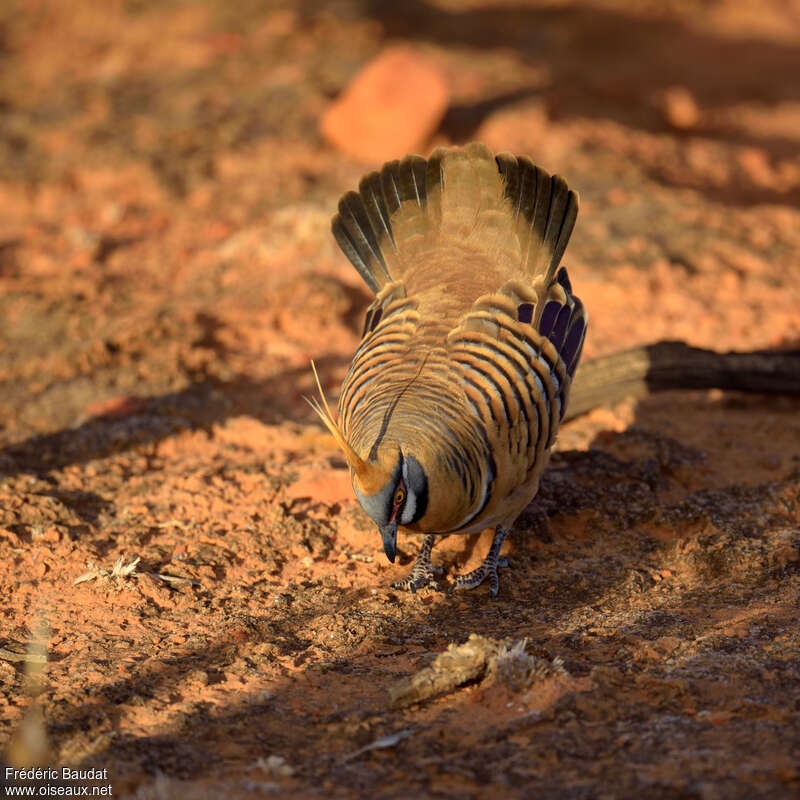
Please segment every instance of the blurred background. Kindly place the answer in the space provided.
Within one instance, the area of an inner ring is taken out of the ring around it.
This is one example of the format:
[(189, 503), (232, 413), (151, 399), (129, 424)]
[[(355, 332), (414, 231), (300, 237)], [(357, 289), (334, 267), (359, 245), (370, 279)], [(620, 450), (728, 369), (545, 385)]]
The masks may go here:
[[(514, 569), (493, 606), (483, 594), (399, 596), (387, 589), (410, 563), (416, 542), (402, 542), (399, 565), (384, 564), (377, 535), (354, 505), (345, 464), (301, 397), (315, 392), (308, 363), (313, 357), (332, 400), (357, 346), (370, 293), (335, 245), (329, 228), (339, 197), (384, 160), (473, 140), (530, 157), (580, 191), (582, 209), (564, 262), (591, 318), (584, 358), (666, 338), (720, 350), (797, 347), (800, 331), (800, 0), (206, 0), (0, 0), (0, 549), (0, 753), (26, 709), (22, 657), (40, 613), (50, 622), (48, 684), (40, 698), (53, 761), (113, 768), (115, 797), (250, 797), (251, 778), (298, 796), (408, 796), (409, 779), (426, 796), (506, 796), (509, 785), (544, 796), (789, 797), (797, 793), (800, 560), (796, 400), (687, 392), (621, 404), (566, 425), (536, 502), (511, 539)], [(387, 688), (471, 632), (526, 639), (538, 658), (561, 658), (575, 683), (558, 683), (530, 700), (529, 734), (511, 718), (518, 701), (480, 692), (417, 712), (387, 712)], [(455, 541), (437, 548), (437, 558), (463, 572), (489, 545)], [(362, 752), (369, 743), (399, 729), (414, 735), (386, 753)]]
[[(119, 395), (154, 396), (202, 381), (237, 381), (244, 403), (249, 381), (260, 383), (298, 367), (306, 390), (308, 358), (351, 353), (368, 293), (333, 245), (328, 226), (339, 196), (383, 160), (477, 138), (493, 149), (527, 154), (549, 170), (562, 173), (581, 194), (583, 210), (566, 262), (593, 316), (588, 355), (666, 337), (722, 349), (776, 346), (797, 338), (800, 170), (800, 3), (790, 0), (604, 0), (533, 2), (445, 0), (306, 2), (192, 2), (7, 0), (0, 10), (0, 405), (5, 439), (71, 424), (99, 399)], [(284, 379), (260, 413), (304, 414), (295, 382)]]

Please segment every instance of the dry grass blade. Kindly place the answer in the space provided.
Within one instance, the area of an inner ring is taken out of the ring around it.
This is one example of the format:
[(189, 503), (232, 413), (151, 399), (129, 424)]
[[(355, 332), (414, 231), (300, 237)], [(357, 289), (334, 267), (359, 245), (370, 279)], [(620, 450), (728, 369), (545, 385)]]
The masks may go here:
[(186, 577), (176, 576), (152, 572), (154, 573), (146, 573), (169, 584), (175, 584), (188, 583), (194, 586), (201, 586), (200, 582), (191, 578)]
[(7, 748), (6, 759), (12, 767), (20, 768), (45, 765), (50, 762), (52, 755), (46, 729), (45, 718), (39, 698), (45, 687), (44, 666), (47, 662), (47, 648), (51, 630), (45, 620), (40, 620), (28, 644), (26, 656), (21, 660), (25, 660), (25, 687), (31, 701), (19, 725), (12, 735)]
[(405, 729), (392, 734), (381, 737), (370, 743), (346, 755), (341, 760), (341, 764), (354, 759), (363, 754), (372, 750), (385, 749), (393, 747), (402, 741), (410, 737), (413, 733), (413, 729)]
[(47, 662), (47, 656), (42, 654), (28, 651), (24, 653), (18, 653), (4, 648), (0, 648), (0, 659), (12, 662), (39, 664), (43, 664)]

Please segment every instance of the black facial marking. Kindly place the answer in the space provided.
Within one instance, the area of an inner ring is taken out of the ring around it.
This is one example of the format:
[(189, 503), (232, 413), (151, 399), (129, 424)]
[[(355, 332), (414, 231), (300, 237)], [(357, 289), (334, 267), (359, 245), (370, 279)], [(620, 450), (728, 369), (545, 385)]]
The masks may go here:
[(428, 501), (428, 485), (427, 478), (423, 469), (419, 462), (412, 456), (408, 455), (405, 459), (408, 486), (408, 490), (413, 491), (416, 499), (416, 507), (414, 516), (411, 521), (412, 523), (417, 521), (423, 517), (427, 509)]

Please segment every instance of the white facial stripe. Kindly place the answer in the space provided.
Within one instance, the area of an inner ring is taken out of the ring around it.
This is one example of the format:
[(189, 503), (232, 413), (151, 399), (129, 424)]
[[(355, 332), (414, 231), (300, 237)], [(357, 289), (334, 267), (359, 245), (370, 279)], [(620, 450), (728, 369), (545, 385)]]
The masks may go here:
[[(416, 494), (411, 489), (407, 487), (407, 496), (400, 521), (401, 524), (408, 524), (413, 520), (416, 512), (416, 504), (417, 506)], [(405, 470), (405, 464), (404, 466), (404, 472)]]

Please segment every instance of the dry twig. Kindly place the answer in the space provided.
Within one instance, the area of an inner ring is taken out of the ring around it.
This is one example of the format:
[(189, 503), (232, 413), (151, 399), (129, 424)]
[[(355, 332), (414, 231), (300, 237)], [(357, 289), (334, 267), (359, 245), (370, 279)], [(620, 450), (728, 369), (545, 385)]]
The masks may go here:
[(800, 351), (784, 351), (774, 350), (720, 353), (690, 346), (681, 341), (661, 341), (650, 345), (634, 348), (584, 362), (579, 368), (571, 389), (566, 418), (571, 419), (600, 406), (616, 403), (628, 396), (640, 397), (658, 391), (672, 389), (709, 389), (713, 388), (770, 394), (800, 395)]

